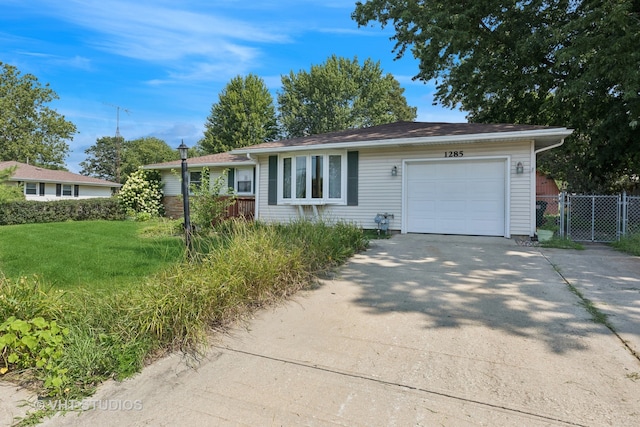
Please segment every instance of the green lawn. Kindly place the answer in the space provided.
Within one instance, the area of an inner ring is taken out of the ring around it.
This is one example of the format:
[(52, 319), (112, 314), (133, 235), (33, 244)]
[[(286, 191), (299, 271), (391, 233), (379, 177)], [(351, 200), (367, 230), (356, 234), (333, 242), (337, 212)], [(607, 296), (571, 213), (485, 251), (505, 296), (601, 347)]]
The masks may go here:
[(141, 237), (140, 232), (146, 224), (130, 221), (86, 221), (82, 222), (71, 222), (6, 226), (0, 227), (0, 270), (7, 278), (17, 278), (21, 276), (36, 274), (46, 282), (63, 289), (81, 287), (92, 290), (113, 290), (144, 279), (147, 276), (180, 259), (183, 255), (183, 240), (172, 237)]

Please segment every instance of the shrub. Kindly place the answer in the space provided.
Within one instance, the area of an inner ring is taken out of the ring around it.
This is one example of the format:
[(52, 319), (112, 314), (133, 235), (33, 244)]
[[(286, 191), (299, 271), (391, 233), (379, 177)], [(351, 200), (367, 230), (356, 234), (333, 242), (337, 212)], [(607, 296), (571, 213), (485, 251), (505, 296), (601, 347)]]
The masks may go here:
[(162, 216), (163, 212), (162, 197), (162, 190), (160, 176), (159, 172), (139, 169), (131, 174), (119, 192), (117, 197), (129, 216), (133, 216), (140, 220), (145, 218)]
[(115, 198), (92, 198), (94, 199), (66, 200), (44, 202), (34, 201), (19, 201), (0, 203), (0, 225), (11, 225), (37, 223), (64, 222), (70, 220), (78, 221), (87, 220), (121, 220), (125, 217), (123, 209)]
[(192, 221), (199, 228), (205, 230), (209, 229), (226, 217), (228, 208), (235, 203), (235, 195), (232, 189), (228, 187), (224, 190), (226, 186), (226, 177), (224, 173), (218, 177), (211, 184), (209, 172), (207, 168), (203, 168), (202, 175), (201, 185), (197, 187), (193, 185), (191, 189), (192, 194), (190, 198)]

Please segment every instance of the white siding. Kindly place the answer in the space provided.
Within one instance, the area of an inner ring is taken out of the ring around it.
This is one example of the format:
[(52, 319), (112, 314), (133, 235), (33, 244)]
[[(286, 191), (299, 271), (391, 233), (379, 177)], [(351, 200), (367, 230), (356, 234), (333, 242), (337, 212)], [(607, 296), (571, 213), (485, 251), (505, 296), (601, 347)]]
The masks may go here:
[[(340, 219), (354, 222), (364, 228), (376, 228), (374, 218), (379, 212), (393, 214), (389, 229), (402, 230), (402, 188), (403, 160), (416, 159), (444, 159), (446, 151), (463, 151), (463, 157), (506, 156), (510, 157), (509, 198), (509, 229), (511, 235), (531, 235), (532, 223), (531, 200), (531, 164), (532, 142), (490, 143), (419, 146), (376, 149), (359, 149), (359, 206), (343, 206), (327, 205), (318, 207), (319, 212), (328, 220)], [(258, 206), (259, 216), (261, 220), (284, 222), (299, 216), (297, 206), (268, 205), (268, 155), (262, 155), (257, 158), (260, 165), (258, 183), (259, 187)], [(524, 168), (524, 174), (516, 174), (516, 164), (522, 161)], [(393, 166), (399, 167), (397, 176), (390, 175)]]
[(96, 198), (108, 198), (112, 196), (112, 191), (111, 187), (84, 185), (79, 185), (79, 196), (77, 197), (73, 196), (75, 184), (65, 184), (67, 185), (71, 185), (72, 192), (72, 196), (56, 196), (56, 183), (45, 183), (45, 195), (40, 197), (39, 188), (40, 183), (36, 183), (36, 187), (37, 195), (26, 195), (26, 200), (41, 201), (73, 200)]
[[(181, 187), (181, 169), (177, 168), (173, 173), (171, 170), (161, 170), (161, 177), (163, 185), (163, 192), (164, 196), (178, 196), (182, 194)], [(216, 179), (222, 175), (222, 172), (227, 168), (209, 168), (210, 180), (210, 187), (212, 187)], [(190, 172), (202, 171), (202, 168), (188, 168)], [(226, 181), (225, 184), (221, 190), (223, 193), (226, 189)]]

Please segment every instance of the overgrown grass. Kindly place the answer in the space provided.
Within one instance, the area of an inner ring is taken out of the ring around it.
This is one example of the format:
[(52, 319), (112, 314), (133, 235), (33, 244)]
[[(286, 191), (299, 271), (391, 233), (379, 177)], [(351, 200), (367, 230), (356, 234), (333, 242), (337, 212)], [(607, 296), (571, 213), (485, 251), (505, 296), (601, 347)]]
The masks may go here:
[[(213, 328), (225, 326), (239, 317), (257, 308), (280, 301), (313, 282), (314, 276), (345, 261), (352, 254), (365, 248), (368, 242), (362, 231), (354, 225), (299, 222), (288, 225), (272, 225), (231, 221), (224, 224), (214, 234), (198, 238), (207, 242), (207, 252), (173, 264), (137, 283), (117, 289), (108, 296), (91, 291), (91, 287), (71, 287), (63, 291), (46, 284), (40, 276), (17, 279), (0, 278), (0, 315), (28, 319), (39, 316), (69, 328), (61, 363), (66, 371), (66, 381), (57, 397), (73, 398), (85, 395), (106, 378), (124, 378), (138, 371), (147, 360), (164, 351), (179, 349), (189, 352), (198, 351)], [(20, 379), (43, 380), (38, 370), (27, 373), (12, 373)], [(41, 394), (50, 394), (51, 390), (41, 389)]]
[(572, 241), (571, 239), (565, 238), (561, 238), (557, 236), (553, 236), (550, 240), (545, 241), (541, 241), (540, 244), (542, 247), (563, 249), (567, 249), (584, 250), (584, 246), (577, 242)]
[[(7, 278), (16, 279), (22, 276), (37, 275), (59, 289), (81, 288), (96, 291), (100, 290), (109, 291), (128, 286), (181, 259), (184, 251), (184, 242), (164, 231), (161, 235), (146, 231), (146, 235), (140, 235), (151, 225), (129, 221), (84, 221), (6, 226), (0, 227), (0, 269)], [(171, 223), (164, 221), (154, 221), (153, 227), (174, 227)]]
[(612, 246), (618, 250), (637, 256), (640, 256), (640, 232), (635, 234), (629, 235), (622, 238), (618, 241), (612, 243)]

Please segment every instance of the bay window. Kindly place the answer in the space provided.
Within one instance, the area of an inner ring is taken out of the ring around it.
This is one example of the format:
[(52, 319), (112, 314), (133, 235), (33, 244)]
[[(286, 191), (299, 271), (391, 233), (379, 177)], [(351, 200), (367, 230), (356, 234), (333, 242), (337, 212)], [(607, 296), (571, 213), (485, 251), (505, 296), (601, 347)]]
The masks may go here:
[(279, 185), (279, 195), (282, 203), (303, 204), (307, 203), (312, 204), (334, 203), (339, 204), (345, 203), (344, 195), (346, 183), (344, 171), (346, 170), (346, 157), (345, 153), (338, 152), (336, 153), (310, 154), (303, 155), (299, 154), (283, 155), (280, 159), (279, 166), (281, 179)]

